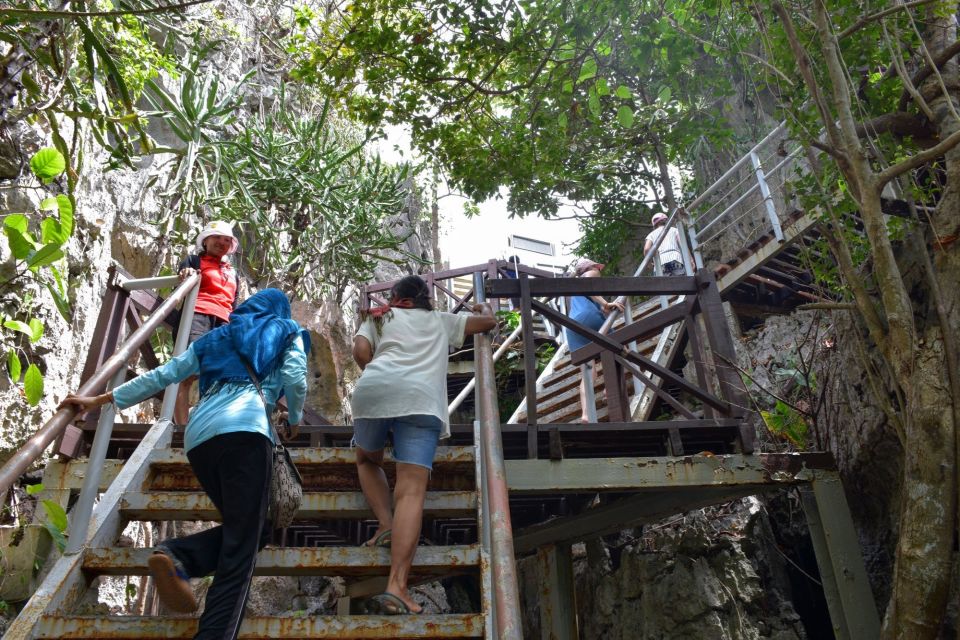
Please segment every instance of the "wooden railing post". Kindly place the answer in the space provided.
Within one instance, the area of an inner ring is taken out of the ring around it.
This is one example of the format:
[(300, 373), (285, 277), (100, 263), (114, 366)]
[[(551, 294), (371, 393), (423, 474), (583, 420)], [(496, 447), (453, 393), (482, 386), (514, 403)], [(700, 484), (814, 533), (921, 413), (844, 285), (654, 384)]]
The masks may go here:
[[(718, 382), (718, 395), (730, 404), (730, 418), (745, 418), (748, 412), (748, 398), (738, 371), (735, 366), (737, 359), (732, 337), (723, 311), (721, 298), (714, 274), (709, 270), (699, 270), (695, 277), (698, 284), (698, 299), (709, 347), (713, 356), (715, 374)], [(752, 453), (754, 446), (753, 428), (744, 423), (741, 429), (741, 446), (744, 453)]]
[(527, 425), (527, 446), (529, 459), (536, 459), (538, 455), (536, 383), (537, 378), (536, 369), (536, 348), (533, 327), (533, 316), (529, 277), (526, 273), (517, 272), (520, 290), (522, 335), (524, 351), (524, 367), (525, 389), (527, 401), (526, 421)]

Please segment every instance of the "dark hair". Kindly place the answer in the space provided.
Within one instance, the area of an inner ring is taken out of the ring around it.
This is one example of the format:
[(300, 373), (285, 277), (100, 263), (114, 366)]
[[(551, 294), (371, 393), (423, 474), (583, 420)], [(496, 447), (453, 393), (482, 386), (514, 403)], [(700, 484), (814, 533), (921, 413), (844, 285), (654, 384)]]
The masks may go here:
[(408, 275), (395, 283), (391, 289), (391, 300), (404, 299), (410, 299), (413, 303), (413, 308), (422, 309), (430, 311), (433, 310), (430, 290), (426, 282), (419, 275)]

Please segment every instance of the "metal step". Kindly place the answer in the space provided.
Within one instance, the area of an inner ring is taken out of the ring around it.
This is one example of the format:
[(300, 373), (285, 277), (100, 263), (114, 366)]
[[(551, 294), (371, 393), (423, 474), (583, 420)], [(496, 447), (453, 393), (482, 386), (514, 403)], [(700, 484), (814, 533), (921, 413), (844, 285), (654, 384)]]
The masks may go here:
[[(408, 639), (477, 638), (483, 636), (483, 616), (479, 614), (424, 615), (412, 616), (358, 616), (246, 617), (242, 623), (239, 635), (240, 639), (303, 640), (312, 639)], [(191, 639), (197, 630), (198, 618), (119, 616), (43, 616), (36, 626), (34, 638), (38, 640), (83, 639), (120, 640)]]
[[(289, 447), (291, 456), (303, 478), (305, 490), (332, 490), (343, 491), (360, 489), (356, 466), (356, 450), (346, 447), (313, 447), (309, 448)], [(466, 490), (475, 488), (475, 472), (474, 451), (472, 446), (442, 446), (437, 449), (430, 485), (431, 489), (456, 490)], [(144, 488), (153, 491), (200, 491), (200, 485), (190, 467), (186, 456), (181, 449), (163, 449), (155, 452), (151, 461), (151, 470)], [(389, 478), (393, 479), (395, 468), (391, 447), (385, 450), (385, 470)]]
[[(123, 517), (130, 520), (152, 521), (159, 520), (219, 520), (220, 516), (210, 500), (205, 494), (188, 492), (127, 492), (120, 501), (120, 512)], [(373, 515), (362, 493), (355, 491), (336, 492), (305, 492), (297, 516), (298, 520), (371, 518)], [(477, 491), (427, 491), (423, 514), (428, 516), (447, 517), (466, 517), (476, 514)]]
[[(301, 547), (267, 548), (258, 553), (255, 575), (311, 576), (366, 576), (385, 575), (389, 572), (391, 559), (389, 548), (359, 547)], [(112, 575), (135, 576), (148, 574), (147, 560), (153, 549), (141, 548), (97, 548), (84, 551), (83, 570), (90, 575)], [(478, 566), (480, 554), (478, 545), (458, 546), (418, 546), (412, 567), (415, 573), (456, 571)]]

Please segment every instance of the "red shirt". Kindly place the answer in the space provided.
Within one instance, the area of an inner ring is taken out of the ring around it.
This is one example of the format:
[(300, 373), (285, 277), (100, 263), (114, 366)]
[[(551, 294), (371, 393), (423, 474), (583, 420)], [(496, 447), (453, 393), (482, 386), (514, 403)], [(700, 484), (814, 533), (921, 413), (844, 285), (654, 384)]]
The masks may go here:
[(237, 280), (235, 271), (229, 262), (203, 255), (200, 259), (200, 273), (201, 277), (200, 286), (196, 303), (195, 312), (215, 316), (225, 321), (229, 321), (229, 315), (232, 311), (237, 289)]

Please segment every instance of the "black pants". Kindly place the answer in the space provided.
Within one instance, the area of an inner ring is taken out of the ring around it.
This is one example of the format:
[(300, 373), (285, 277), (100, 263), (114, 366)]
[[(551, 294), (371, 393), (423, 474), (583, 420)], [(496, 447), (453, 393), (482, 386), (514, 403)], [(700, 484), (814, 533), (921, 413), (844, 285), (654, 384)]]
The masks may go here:
[(214, 573), (195, 639), (210, 640), (217, 639), (234, 640), (237, 636), (245, 607), (258, 551), (264, 547), (271, 529), (266, 521), (272, 469), (271, 442), (261, 434), (249, 432), (233, 432), (211, 438), (189, 451), (187, 457), (201, 485), (222, 516), (222, 525), (193, 535), (163, 542), (162, 546), (181, 562), (189, 577), (201, 577)]

